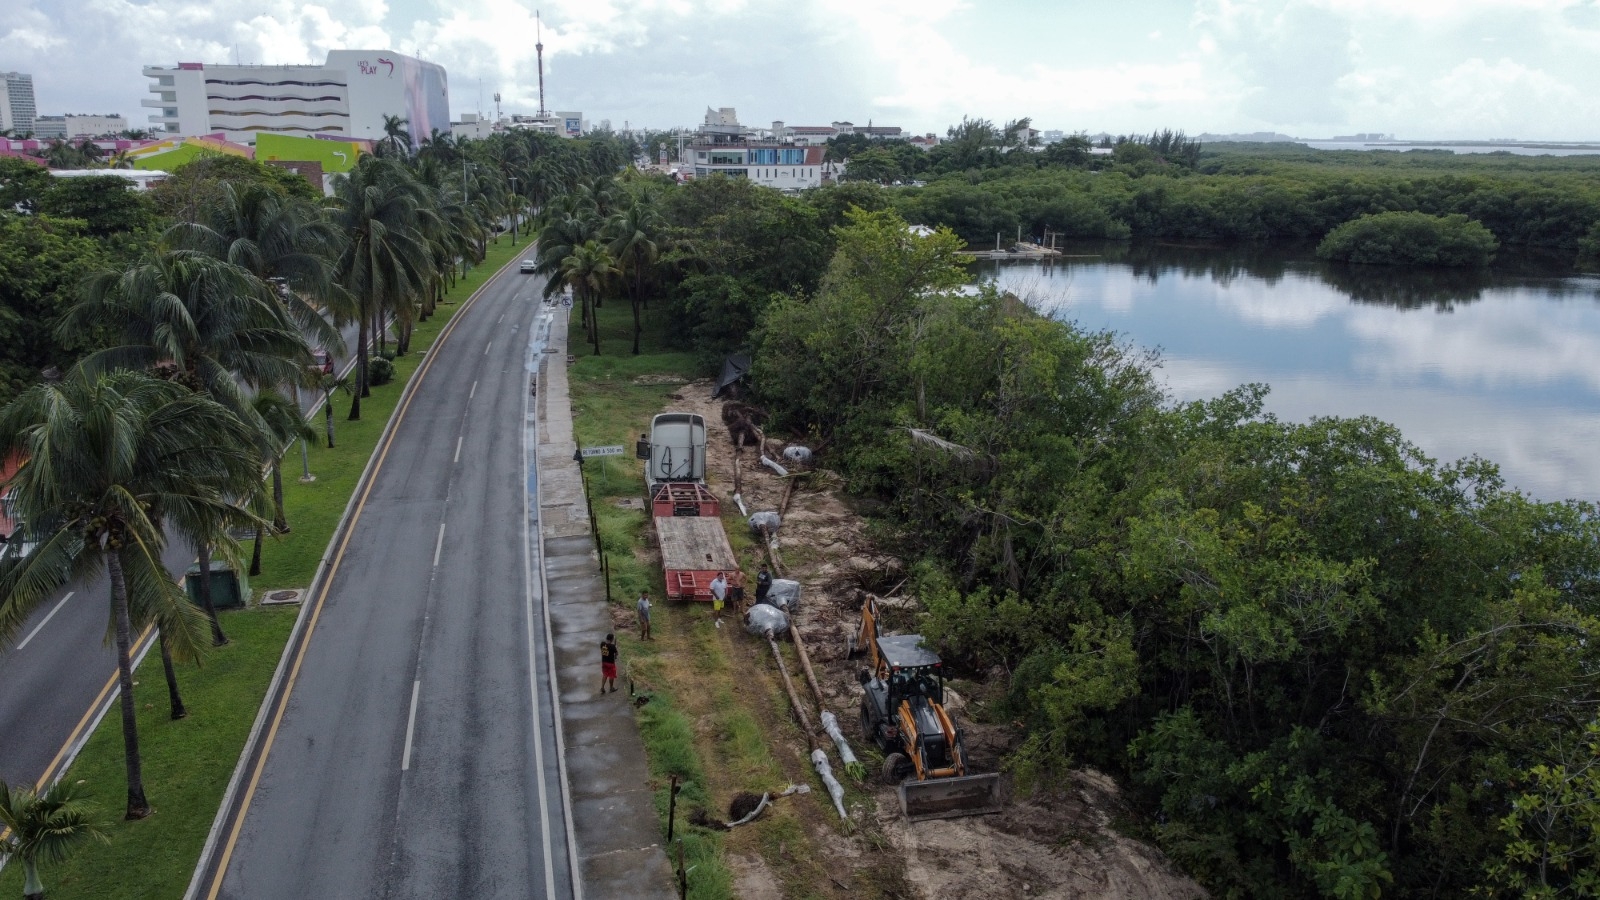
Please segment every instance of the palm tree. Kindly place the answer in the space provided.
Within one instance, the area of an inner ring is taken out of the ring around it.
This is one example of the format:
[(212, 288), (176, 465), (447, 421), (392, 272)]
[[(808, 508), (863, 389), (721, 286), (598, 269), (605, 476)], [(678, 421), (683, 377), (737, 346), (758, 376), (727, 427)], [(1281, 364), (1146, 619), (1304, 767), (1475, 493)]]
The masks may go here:
[(105, 270), (90, 276), (80, 287), (78, 301), (66, 311), (56, 328), (61, 339), (107, 330), (116, 344), (86, 356), (82, 363), (91, 374), (119, 369), (147, 369), (203, 392), (248, 423), (252, 416), (248, 389), (291, 383), (312, 363), (311, 347), (275, 289), (244, 269), (195, 250), (165, 250), (122, 272)]
[(433, 259), (423, 232), (434, 213), (428, 208), (426, 191), (397, 163), (365, 155), (347, 176), (338, 180), (329, 213), (332, 222), (348, 238), (335, 267), (337, 278), (353, 302), (345, 314), (358, 322), (357, 381), (349, 419), (360, 419), (360, 397), (368, 395), (369, 325), (382, 322), (384, 314), (391, 314), (407, 334), (412, 320), (412, 299), (423, 287)]
[(12, 639), (31, 613), (62, 585), (102, 567), (108, 576), (112, 635), (116, 646), (127, 779), (127, 819), (140, 819), (151, 814), (142, 781), (131, 659), (134, 619), (157, 622), (173, 653), (188, 659), (199, 654), (206, 621), (165, 570), (161, 557), (167, 541), (161, 522), (191, 526), (198, 520), (255, 521), (226, 498), (246, 495), (260, 484), (254, 431), (210, 397), (139, 371), (114, 371), (97, 375), (80, 366), (61, 382), (34, 385), (0, 411), (0, 457), (27, 460), (8, 482), (16, 516), (27, 523), (37, 542), (28, 552), (0, 560), (0, 641)]
[(601, 230), (599, 220), (569, 195), (561, 195), (544, 212), (544, 222), (537, 237), (536, 272), (548, 278), (542, 295), (549, 298), (566, 285), (560, 274), (566, 260), (584, 243), (598, 238)]
[(334, 414), (332, 399), (334, 392), (342, 392), (348, 395), (353, 393), (348, 377), (340, 376), (336, 374), (322, 374), (319, 378), (315, 386), (322, 393), (324, 401), (325, 429), (328, 449), (335, 449), (335, 437)]
[(595, 240), (589, 240), (580, 246), (562, 263), (561, 280), (564, 285), (571, 287), (580, 300), (584, 322), (596, 356), (600, 353), (598, 324), (596, 312), (597, 300), (609, 282), (617, 273), (612, 257), (605, 247)]
[(214, 203), (205, 209), (199, 221), (177, 223), (167, 230), (164, 239), (174, 246), (198, 250), (242, 268), (261, 281), (280, 286), (276, 294), (292, 321), (306, 334), (309, 341), (338, 354), (344, 351), (342, 335), (325, 317), (334, 286), (332, 262), (342, 250), (342, 236), (310, 202), (282, 197), (264, 185), (224, 184)]
[[(291, 530), (286, 518), (281, 470), (281, 462), (284, 452), (297, 439), (312, 440), (316, 437), (314, 429), (309, 426), (298, 407), (293, 401), (276, 391), (264, 391), (255, 396), (253, 404), (257, 416), (264, 426), (259, 436), (261, 453), (270, 461), (273, 515), (270, 527), (275, 534), (285, 534)], [(261, 545), (265, 527), (259, 524), (255, 531), (250, 576), (259, 575), (261, 570)]]
[(0, 854), (22, 861), (24, 869), (24, 900), (44, 900), (45, 892), (38, 870), (40, 864), (59, 864), (69, 858), (76, 849), (90, 841), (108, 842), (104, 832), (95, 818), (96, 810), (84, 797), (80, 786), (71, 782), (59, 782), (40, 794), (26, 787), (12, 787), (0, 779), (0, 824), (9, 829), (10, 835), (0, 840)]
[(403, 158), (410, 155), (412, 144), (411, 134), (407, 128), (408, 120), (401, 116), (385, 114), (383, 124), (384, 137), (379, 145), (381, 152)]
[(622, 263), (632, 277), (633, 287), (630, 298), (634, 322), (633, 355), (640, 354), (641, 308), (645, 302), (644, 289), (645, 274), (658, 258), (659, 249), (655, 239), (664, 224), (655, 206), (653, 195), (647, 193), (638, 197), (629, 205), (610, 219), (608, 229), (614, 236), (609, 245), (610, 253)]
[[(87, 279), (80, 288), (80, 300), (67, 310), (57, 327), (63, 337), (107, 329), (118, 344), (91, 354), (80, 363), (91, 375), (118, 369), (143, 369), (207, 395), (233, 413), (247, 427), (259, 432), (265, 427), (255, 413), (250, 392), (271, 389), (301, 378), (312, 357), (306, 338), (278, 292), (242, 268), (195, 250), (168, 250), (124, 272), (103, 271)], [(199, 529), (185, 533), (196, 546), (202, 575), (197, 592), (212, 625), (214, 644), (227, 643), (213, 605), (209, 575), (212, 549), (219, 537), (205, 522), (195, 522)], [(240, 497), (252, 496), (260, 485), (235, 493)]]

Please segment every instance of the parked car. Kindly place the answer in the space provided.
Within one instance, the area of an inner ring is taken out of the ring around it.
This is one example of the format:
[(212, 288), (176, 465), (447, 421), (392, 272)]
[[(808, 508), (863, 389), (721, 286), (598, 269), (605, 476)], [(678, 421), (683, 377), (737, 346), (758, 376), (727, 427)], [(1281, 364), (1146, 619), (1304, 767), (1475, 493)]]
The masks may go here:
[(523, 274), (527, 274), (535, 272), (536, 266), (536, 261), (530, 257), (529, 259), (525, 259), (521, 262), (519, 271)]
[(334, 374), (335, 368), (335, 362), (332, 354), (328, 350), (318, 347), (313, 350), (314, 361), (310, 368), (313, 371), (328, 375)]

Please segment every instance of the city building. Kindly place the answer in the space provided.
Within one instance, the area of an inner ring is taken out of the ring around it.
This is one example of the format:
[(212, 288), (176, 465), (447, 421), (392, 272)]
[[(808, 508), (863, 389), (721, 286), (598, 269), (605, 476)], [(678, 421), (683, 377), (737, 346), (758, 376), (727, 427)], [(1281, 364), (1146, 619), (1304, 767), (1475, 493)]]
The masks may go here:
[(66, 140), (75, 141), (87, 138), (97, 138), (109, 135), (116, 135), (128, 130), (126, 119), (120, 115), (67, 115), (63, 116), (36, 116), (35, 121), (35, 137), (47, 140)]
[(460, 121), (451, 122), (451, 134), (457, 139), (481, 139), (486, 138), (502, 128), (501, 124), (489, 118), (473, 113), (464, 113)]
[[(824, 151), (820, 146), (809, 146), (788, 140), (764, 139), (753, 136), (738, 121), (734, 108), (721, 108), (715, 111), (708, 108), (704, 123), (692, 137), (680, 158), (685, 164), (683, 174), (692, 173), (694, 177), (706, 177), (716, 174), (748, 179), (762, 185), (785, 191), (795, 191), (821, 186), (823, 179), (822, 167)], [(774, 121), (773, 134), (788, 134), (790, 130)]]
[(0, 75), (4, 82), (4, 90), (0, 92), (0, 130), (5, 130), (18, 137), (29, 135), (35, 130), (36, 106), (31, 75), (14, 72), (5, 72)]
[(796, 144), (804, 146), (822, 146), (839, 132), (831, 126), (793, 126), (785, 128), (786, 138)]
[(306, 136), (320, 133), (347, 139), (383, 140), (386, 116), (404, 119), (414, 147), (434, 131), (451, 134), (446, 71), (438, 65), (386, 50), (333, 50), (324, 65), (252, 66), (181, 63), (173, 67), (145, 66), (151, 96), (140, 103), (153, 111), (148, 119), (157, 133), (186, 136), (223, 133), (229, 141), (252, 143), (259, 132)]

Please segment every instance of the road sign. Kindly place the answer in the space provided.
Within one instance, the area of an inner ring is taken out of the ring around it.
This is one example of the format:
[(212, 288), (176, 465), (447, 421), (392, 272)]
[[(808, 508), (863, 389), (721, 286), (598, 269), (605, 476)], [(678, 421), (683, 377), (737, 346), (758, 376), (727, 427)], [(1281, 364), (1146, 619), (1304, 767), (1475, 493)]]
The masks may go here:
[(624, 447), (620, 445), (613, 445), (611, 446), (585, 447), (581, 449), (582, 456), (586, 458), (592, 457), (611, 456), (618, 456), (623, 455)]

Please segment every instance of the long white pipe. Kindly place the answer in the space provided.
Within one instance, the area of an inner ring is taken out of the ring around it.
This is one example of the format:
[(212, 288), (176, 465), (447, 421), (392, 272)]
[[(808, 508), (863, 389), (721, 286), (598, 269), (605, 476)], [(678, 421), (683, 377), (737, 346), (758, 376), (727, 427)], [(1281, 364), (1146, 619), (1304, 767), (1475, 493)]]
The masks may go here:
[(826, 753), (823, 749), (817, 748), (811, 752), (811, 760), (821, 779), (826, 786), (841, 819), (848, 819), (842, 802), (844, 793), (843, 788), (833, 775)]

